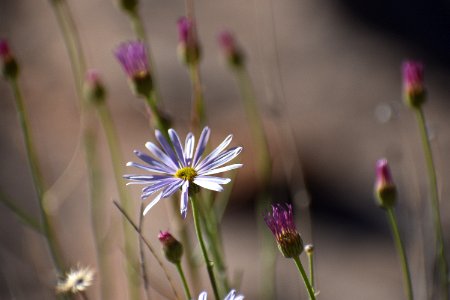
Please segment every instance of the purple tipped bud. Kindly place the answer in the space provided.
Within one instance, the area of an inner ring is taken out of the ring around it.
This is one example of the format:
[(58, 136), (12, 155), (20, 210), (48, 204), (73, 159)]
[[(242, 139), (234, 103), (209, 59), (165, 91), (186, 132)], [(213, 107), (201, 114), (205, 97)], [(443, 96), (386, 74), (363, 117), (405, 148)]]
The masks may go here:
[(218, 39), (219, 45), (221, 48), (224, 54), (227, 61), (231, 67), (241, 67), (243, 63), (244, 58), (242, 53), (238, 46), (234, 37), (232, 33), (228, 31), (224, 31), (219, 34)]
[(106, 92), (104, 86), (102, 82), (99, 74), (97, 70), (91, 69), (87, 71), (87, 72), (84, 84), (84, 93), (86, 100), (87, 100), (91, 103), (98, 104), (100, 104), (104, 102), (106, 96)]
[(178, 54), (181, 61), (188, 65), (195, 64), (199, 62), (200, 56), (200, 48), (197, 37), (196, 30), (194, 22), (186, 17), (183, 17), (178, 20), (177, 24), (179, 37)]
[(161, 243), (163, 246), (163, 251), (168, 261), (172, 262), (172, 263), (176, 264), (180, 263), (183, 252), (183, 248), (182, 244), (171, 235), (168, 231), (164, 232), (160, 231), (158, 238)]
[(274, 235), (278, 245), (278, 247), (283, 256), (287, 258), (293, 258), (297, 257), (302, 253), (303, 249), (303, 242), (300, 235), (296, 229), (293, 216), (292, 206), (288, 204), (286, 205), (272, 205), (272, 212), (267, 213), (264, 217), (265, 222)]
[(392, 178), (388, 163), (386, 159), (379, 159), (376, 164), (376, 174), (375, 191), (375, 195), (379, 205), (383, 208), (391, 208), (394, 206), (396, 199), (396, 188)]
[(19, 67), (16, 60), (15, 59), (11, 52), (8, 42), (4, 39), (0, 39), (0, 58), (2, 61), (2, 72), (5, 78), (10, 79), (16, 79), (19, 73)]
[(149, 68), (146, 48), (144, 43), (140, 41), (132, 41), (128, 42), (125, 42), (119, 45), (116, 49), (115, 54), (132, 83), (132, 88), (136, 95), (141, 96), (147, 96), (151, 93), (153, 88), (152, 84), (152, 80)]
[(411, 107), (415, 108), (419, 108), (425, 101), (425, 95), (426, 91), (424, 85), (424, 68), (422, 63), (417, 61), (405, 61), (402, 65), (403, 86), (403, 90), (405, 103)]
[(0, 57), (4, 60), (12, 55), (11, 54), (11, 53), (8, 42), (4, 39), (0, 39)]

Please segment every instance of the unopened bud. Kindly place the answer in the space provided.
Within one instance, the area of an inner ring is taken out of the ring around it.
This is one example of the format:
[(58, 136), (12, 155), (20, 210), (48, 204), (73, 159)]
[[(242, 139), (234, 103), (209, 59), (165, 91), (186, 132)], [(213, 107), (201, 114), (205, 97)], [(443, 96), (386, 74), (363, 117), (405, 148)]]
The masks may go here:
[(303, 242), (301, 237), (295, 226), (292, 208), (292, 206), (288, 204), (286, 205), (272, 205), (272, 212), (268, 212), (264, 217), (265, 222), (274, 235), (279, 249), (283, 256), (287, 258), (295, 258), (299, 256), (303, 251)]
[(167, 260), (175, 264), (176, 264), (180, 263), (182, 255), (183, 255), (183, 247), (181, 243), (173, 237), (170, 233), (166, 231), (167, 232), (160, 232), (158, 236), (158, 238), (163, 246), (163, 251)]
[(16, 60), (12, 54), (8, 43), (5, 39), (0, 39), (0, 58), (2, 61), (2, 72), (3, 76), (7, 79), (15, 79), (18, 77), (19, 71), (19, 67)]
[(376, 199), (379, 206), (386, 209), (391, 208), (395, 205), (396, 197), (396, 187), (392, 179), (391, 173), (386, 159), (381, 159), (377, 161), (376, 168), (376, 172), (375, 195)]
[(96, 104), (101, 104), (105, 101), (106, 95), (106, 91), (100, 77), (98, 72), (96, 70), (90, 69), (92, 70), (88, 70), (85, 81), (83, 92), (84, 90), (85, 99), (91, 103)]
[(188, 66), (196, 64), (199, 62), (201, 54), (200, 47), (197, 37), (197, 34), (194, 22), (186, 17), (183, 17), (178, 20), (177, 24), (179, 37), (178, 52), (179, 59)]
[(237, 44), (235, 38), (231, 32), (228, 31), (224, 31), (219, 34), (218, 39), (219, 44), (222, 50), (229, 65), (234, 68), (238, 68), (243, 66), (244, 60), (244, 56)]
[(137, 96), (148, 97), (153, 90), (153, 84), (148, 63), (147, 52), (145, 44), (140, 41), (132, 41), (128, 42), (125, 42), (117, 47), (115, 53), (116, 57), (121, 64), (129, 79), (132, 90)]
[(402, 65), (403, 88), (404, 100), (407, 105), (413, 108), (418, 108), (425, 102), (426, 98), (426, 90), (424, 84), (424, 78), (423, 63), (416, 61), (405, 61)]
[(314, 246), (311, 244), (307, 244), (304, 248), (305, 251), (307, 255), (309, 255), (313, 254), (314, 250)]

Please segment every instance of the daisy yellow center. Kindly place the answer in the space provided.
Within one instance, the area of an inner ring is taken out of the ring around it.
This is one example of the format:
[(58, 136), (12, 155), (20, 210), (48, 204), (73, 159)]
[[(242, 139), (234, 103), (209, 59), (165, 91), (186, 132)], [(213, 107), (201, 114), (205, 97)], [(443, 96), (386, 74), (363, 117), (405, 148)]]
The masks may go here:
[(197, 173), (195, 169), (191, 167), (184, 167), (184, 168), (177, 170), (177, 171), (174, 176), (181, 179), (192, 182), (197, 175)]

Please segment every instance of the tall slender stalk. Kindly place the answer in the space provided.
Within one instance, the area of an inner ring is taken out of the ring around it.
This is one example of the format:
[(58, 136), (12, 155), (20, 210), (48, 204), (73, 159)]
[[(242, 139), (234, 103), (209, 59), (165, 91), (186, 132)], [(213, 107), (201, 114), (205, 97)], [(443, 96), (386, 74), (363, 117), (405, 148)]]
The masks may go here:
[(204, 100), (202, 87), (201, 82), (199, 63), (194, 63), (189, 66), (190, 76), (192, 84), (193, 93), (192, 114), (191, 122), (191, 126), (194, 131), (198, 130), (204, 125), (206, 121), (206, 117)]
[(426, 164), (429, 185), (431, 196), (431, 204), (436, 243), (436, 256), (438, 257), (441, 287), (443, 294), (443, 299), (448, 299), (449, 295), (448, 288), (449, 283), (448, 264), (445, 253), (445, 249), (440, 210), (438, 185), (436, 171), (433, 158), (428, 131), (426, 125), (425, 117), (422, 108), (419, 107), (414, 109), (416, 113), (416, 117), (419, 128)]
[[(61, 30), (69, 54), (77, 90), (80, 99), (81, 111), (81, 120), (85, 119), (91, 108), (84, 103), (82, 95), (82, 85), (86, 67), (80, 39), (78, 33), (78, 31), (71, 12), (65, 0), (50, 0)], [(137, 262), (134, 243), (131, 233), (124, 223), (125, 245), (125, 250), (128, 261), (127, 275), (131, 299), (138, 299), (140, 294), (139, 287), (135, 284), (138, 282), (137, 277), (136, 270), (139, 270), (136, 266)], [(113, 167), (115, 171), (115, 178), (117, 182), (119, 160), (116, 151), (120, 151), (118, 149), (110, 149), (113, 161)], [(97, 197), (90, 199), (93, 206), (98, 206), (100, 191), (91, 191), (91, 197)], [(85, 125), (83, 129), (83, 139), (86, 143), (90, 139), (89, 135), (91, 134), (92, 129)], [(89, 153), (88, 146), (85, 146), (85, 157), (96, 161), (99, 157), (91, 158), (95, 155), (93, 150)], [(90, 187), (98, 190), (101, 187), (95, 185), (100, 179), (90, 176)], [(93, 165), (87, 161), (88, 173), (92, 175), (96, 175), (96, 170), (93, 169)], [(118, 184), (120, 199), (124, 199), (123, 186)], [(111, 137), (115, 133), (107, 132), (108, 142), (111, 142)], [(96, 246), (101, 252), (101, 241), (97, 240)]]
[[(118, 140), (117, 134), (112, 117), (108, 108), (105, 104), (97, 106), (97, 110), (107, 141), (110, 152), (111, 161), (113, 168), (114, 178), (119, 194), (119, 199), (124, 210), (129, 213), (132, 213), (135, 209), (132, 201), (125, 189), (125, 184), (122, 177), (123, 171), (123, 166), (122, 155), (120, 149), (120, 144)], [(123, 219), (123, 225), (125, 241), (125, 252), (128, 260), (127, 267), (128, 276), (133, 287), (130, 287), (133, 292), (132, 297), (134, 299), (138, 299), (140, 294), (138, 289), (139, 275), (136, 268), (138, 264), (138, 259), (136, 253), (136, 246), (137, 241), (134, 237), (132, 228), (126, 225), (126, 221)]]
[(219, 296), (218, 292), (217, 285), (214, 273), (212, 260), (210, 262), (209, 256), (207, 252), (206, 246), (204, 241), (200, 223), (201, 223), (199, 215), (198, 205), (196, 202), (196, 196), (190, 196), (190, 201), (192, 208), (194, 223), (196, 234), (200, 245), (207, 269), (208, 274), (212, 287), (214, 295), (216, 300), (219, 300)]
[(36, 193), (38, 198), (39, 210), (41, 216), (42, 228), (54, 265), (58, 272), (61, 275), (65, 267), (63, 261), (61, 250), (56, 239), (56, 235), (51, 216), (48, 213), (44, 204), (44, 200), (45, 186), (38, 157), (35, 149), (29, 122), (21, 91), (17, 79), (11, 79), (11, 85), (13, 89), (20, 124), (23, 133), (27, 156)]
[(179, 297), (175, 287), (172, 279), (168, 271), (165, 267), (162, 261), (156, 253), (154, 249), (151, 245), (139, 230), (139, 228), (134, 222), (129, 215), (121, 206), (118, 202), (114, 201), (113, 202), (114, 204), (120, 212), (129, 223), (139, 236), (142, 241), (143, 241), (147, 248), (155, 259), (163, 271), (165, 276), (168, 281), (174, 295), (176, 299), (179, 299)]
[(176, 264), (176, 266), (177, 270), (182, 281), (183, 286), (186, 298), (186, 300), (190, 300), (191, 298), (191, 293), (188, 285), (186, 279), (185, 275), (183, 271), (181, 263), (180, 262)]
[(315, 300), (315, 295), (314, 290), (311, 284), (303, 267), (301, 262), (300, 257), (295, 257), (297, 258), (293, 258), (299, 272), (304, 282), (306, 288), (308, 292), (310, 300)]
[(400, 258), (402, 270), (404, 281), (405, 287), (404, 285), (406, 295), (409, 300), (413, 300), (413, 292), (410, 273), (406, 254), (403, 243), (401, 239), (396, 218), (394, 213), (394, 209), (391, 207), (387, 208), (387, 212), (391, 227), (393, 234), (394, 241), (397, 249), (398, 254)]

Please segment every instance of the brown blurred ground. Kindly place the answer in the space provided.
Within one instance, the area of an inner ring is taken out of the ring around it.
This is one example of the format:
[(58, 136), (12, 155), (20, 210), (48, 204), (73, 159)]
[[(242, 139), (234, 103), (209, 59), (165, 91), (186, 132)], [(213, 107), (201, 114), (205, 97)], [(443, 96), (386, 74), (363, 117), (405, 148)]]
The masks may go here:
[[(235, 143), (245, 147), (242, 160), (246, 166), (235, 181), (237, 189), (224, 223), (225, 254), (230, 260), (230, 273), (243, 272), (241, 291), (250, 299), (256, 299), (259, 269), (255, 258), (258, 248), (254, 211), (252, 205), (254, 169), (251, 160), (254, 151), (234, 80), (220, 58), (215, 36), (222, 28), (234, 30), (247, 54), (248, 62), (269, 132), (274, 141), (280, 118), (287, 118), (294, 129), (312, 202), (312, 230), (317, 251), (317, 270), (320, 299), (402, 299), (401, 275), (384, 214), (375, 207), (372, 198), (373, 167), (376, 159), (385, 155), (391, 162), (394, 175), (400, 187), (399, 215), (401, 231), (405, 234), (408, 251), (413, 259), (412, 268), (417, 299), (425, 299), (423, 262), (420, 254), (425, 243), (419, 226), (422, 217), (428, 222), (428, 213), (420, 199), (426, 196), (422, 157), (413, 116), (401, 105), (399, 65), (406, 56), (425, 60), (429, 102), (426, 106), (442, 188), (445, 228), (449, 228), (448, 181), (450, 162), (446, 154), (450, 148), (448, 110), (450, 73), (448, 62), (440, 59), (439, 44), (412, 39), (400, 31), (381, 26), (344, 1), (340, 4), (329, 1), (280, 1), (270, 4), (269, 0), (247, 1), (230, 0), (226, 1), (200, 1), (196, 2), (199, 33), (205, 53), (202, 69), (209, 122), (216, 143), (230, 132), (236, 135)], [(53, 14), (47, 1), (1, 1), (0, 6), (0, 36), (7, 37), (22, 66), (22, 83), (40, 156), (48, 182), (54, 182), (65, 168), (78, 145), (79, 131), (78, 105), (67, 55)], [(144, 142), (152, 138), (141, 102), (130, 95), (124, 76), (111, 51), (117, 44), (133, 37), (127, 18), (117, 9), (112, 1), (69, 1), (78, 24), (89, 66), (99, 69), (108, 87), (110, 105), (120, 134), (125, 161), (133, 159), (132, 149), (144, 149)], [(24, 228), (7, 210), (2, 208), (0, 222), (0, 290), (0, 299), (50, 299), (52, 274), (42, 241), (36, 234)], [(186, 72), (176, 59), (177, 36), (175, 22), (184, 12), (184, 3), (171, 1), (142, 1), (142, 11), (156, 64), (159, 87), (167, 109), (176, 119), (176, 128), (185, 134), (189, 116), (190, 86)], [(36, 212), (37, 206), (26, 162), (22, 139), (9, 86), (2, 81), (0, 87), (0, 186), (31, 212)], [(73, 175), (75, 183), (57, 196), (68, 198), (55, 208), (68, 259), (73, 263), (95, 265), (82, 156), (77, 156)], [(305, 294), (292, 265), (280, 257), (277, 276), (278, 299), (292, 299)], [(105, 207), (112, 226), (119, 227), (119, 216), (108, 201), (115, 196), (108, 153), (102, 136), (101, 147), (106, 184)], [(165, 205), (159, 205), (149, 214), (147, 236), (156, 237), (157, 232), (170, 226), (165, 218), (151, 218), (165, 214)], [(275, 178), (282, 178), (281, 158), (284, 154), (282, 148), (274, 148)], [(312, 242), (306, 211), (297, 213), (301, 221), (305, 241)], [(152, 260), (152, 278), (164, 289), (168, 288)], [(112, 261), (120, 262), (123, 251), (119, 242), (111, 254)], [(119, 284), (111, 286), (117, 299), (125, 299), (123, 288)], [(282, 83), (276, 69), (275, 48), (278, 52)], [(117, 283), (123, 281), (123, 274), (116, 271)], [(286, 110), (278, 108), (283, 101), (284, 90)], [(134, 197), (138, 199), (138, 189), (131, 187)]]

